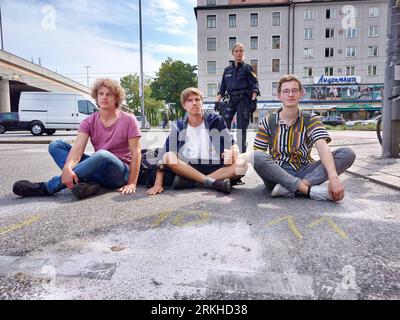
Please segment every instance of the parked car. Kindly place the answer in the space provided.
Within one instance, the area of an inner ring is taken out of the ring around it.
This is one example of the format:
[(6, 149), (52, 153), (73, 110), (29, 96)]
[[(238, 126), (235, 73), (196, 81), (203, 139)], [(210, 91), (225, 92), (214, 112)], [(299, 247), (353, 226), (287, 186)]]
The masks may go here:
[(22, 131), (29, 130), (29, 122), (23, 122), (19, 121), (19, 117), (17, 112), (3, 112), (5, 113), (0, 113), (0, 134), (2, 134), (6, 132), (7, 131)]
[(376, 125), (378, 117), (380, 117), (380, 115), (379, 115), (367, 120), (358, 120), (346, 121), (346, 125), (349, 126), (353, 126), (357, 124), (363, 125), (361, 126), (367, 125), (371, 123), (375, 125)]
[(344, 119), (342, 117), (338, 116), (324, 116), (326, 117), (321, 117), (322, 123), (325, 124), (333, 126), (342, 125), (344, 125), (346, 123)]
[[(142, 116), (136, 116), (137, 121), (138, 120), (140, 127), (141, 127), (142, 120)], [(146, 118), (145, 125), (145, 129), (149, 129), (151, 128), (150, 124), (147, 120)]]

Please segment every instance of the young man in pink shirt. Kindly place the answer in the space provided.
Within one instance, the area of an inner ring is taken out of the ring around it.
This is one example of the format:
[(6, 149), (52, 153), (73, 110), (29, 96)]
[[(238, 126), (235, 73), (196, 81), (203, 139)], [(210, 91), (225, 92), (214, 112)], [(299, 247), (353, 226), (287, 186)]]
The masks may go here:
[[(80, 125), (77, 137), (73, 146), (60, 140), (56, 140), (49, 144), (49, 153), (62, 171), (61, 176), (54, 177), (47, 182), (34, 183), (24, 180), (16, 182), (13, 187), (13, 192), (21, 197), (36, 196), (46, 196), (54, 194), (66, 188), (70, 189), (77, 198), (82, 199), (97, 193), (100, 185), (109, 188), (117, 188), (121, 194), (135, 194), (141, 159), (141, 147), (140, 143), (141, 133), (138, 122), (134, 116), (119, 110), (126, 93), (117, 81), (107, 79), (98, 79), (93, 87), (91, 95), (96, 100), (99, 110), (84, 120)], [(95, 153), (89, 156), (83, 153), (90, 137)]]

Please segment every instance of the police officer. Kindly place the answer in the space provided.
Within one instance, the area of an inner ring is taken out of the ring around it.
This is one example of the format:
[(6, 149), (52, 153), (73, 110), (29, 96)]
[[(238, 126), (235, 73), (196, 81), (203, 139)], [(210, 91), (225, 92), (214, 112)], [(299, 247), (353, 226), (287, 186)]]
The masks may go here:
[[(234, 58), (234, 62), (229, 66), (225, 68), (222, 79), (220, 88), (216, 98), (215, 109), (220, 110), (225, 120), (228, 128), (231, 129), (232, 120), (236, 112), (237, 114), (237, 142), (241, 153), (246, 152), (246, 138), (247, 128), (249, 124), (252, 113), (257, 109), (257, 96), (260, 96), (258, 81), (254, 71), (251, 65), (244, 63), (244, 46), (240, 43), (236, 43), (232, 49), (232, 54)], [(229, 99), (227, 107), (220, 109), (220, 100), (227, 95)]]

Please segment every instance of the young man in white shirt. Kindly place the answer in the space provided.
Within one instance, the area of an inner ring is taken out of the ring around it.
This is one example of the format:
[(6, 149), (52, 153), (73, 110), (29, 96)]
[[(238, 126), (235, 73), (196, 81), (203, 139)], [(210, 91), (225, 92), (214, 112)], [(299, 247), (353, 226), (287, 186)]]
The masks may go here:
[(243, 177), (247, 169), (247, 162), (239, 156), (239, 150), (230, 133), (226, 126), (225, 122), (221, 116), (214, 114), (209, 114), (205, 115), (203, 111), (203, 97), (198, 88), (186, 88), (181, 95), (181, 103), (187, 113), (184, 119), (173, 124), (170, 134), (166, 142), (164, 149), (163, 163), (177, 175), (175, 179), (173, 187), (177, 189), (185, 187), (193, 187), (195, 183), (229, 194), (232, 186), (231, 180)]

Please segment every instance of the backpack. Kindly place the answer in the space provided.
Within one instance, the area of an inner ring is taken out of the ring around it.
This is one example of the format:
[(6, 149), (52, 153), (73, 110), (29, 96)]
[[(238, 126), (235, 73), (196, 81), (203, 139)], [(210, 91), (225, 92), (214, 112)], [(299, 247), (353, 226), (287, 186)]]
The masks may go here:
[(159, 154), (161, 154), (162, 148), (155, 148), (153, 149), (142, 149), (141, 152), (142, 157), (140, 167), (138, 182), (139, 185), (144, 185), (148, 188), (152, 187), (154, 184), (158, 167)]

